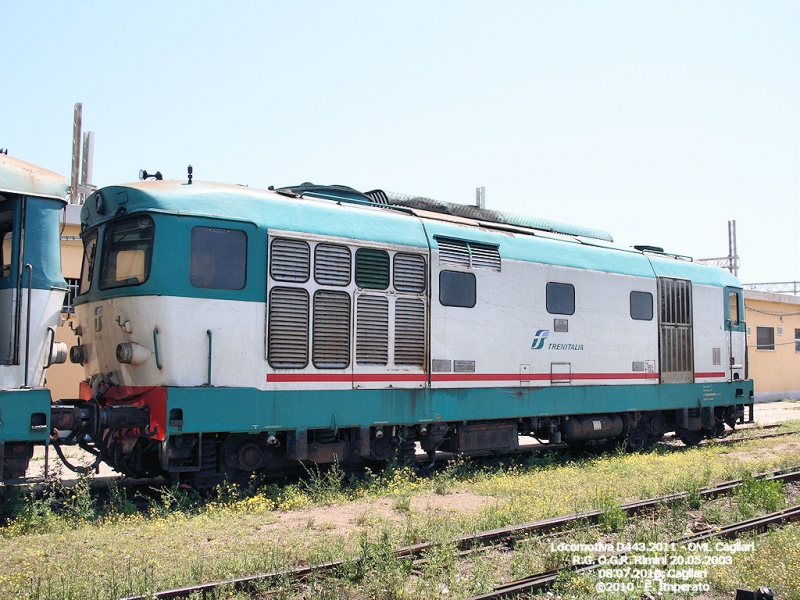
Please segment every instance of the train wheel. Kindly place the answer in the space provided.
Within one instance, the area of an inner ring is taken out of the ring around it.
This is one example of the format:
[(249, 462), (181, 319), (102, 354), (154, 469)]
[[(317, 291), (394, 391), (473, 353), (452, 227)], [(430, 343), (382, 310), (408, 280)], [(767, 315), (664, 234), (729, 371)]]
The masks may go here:
[(685, 446), (690, 447), (695, 446), (701, 442), (705, 437), (703, 430), (693, 431), (685, 429), (679, 429), (675, 431), (677, 436)]
[(628, 428), (625, 434), (625, 440), (627, 449), (634, 452), (649, 448), (652, 444), (649, 436), (643, 427), (640, 425), (638, 426), (632, 426)]

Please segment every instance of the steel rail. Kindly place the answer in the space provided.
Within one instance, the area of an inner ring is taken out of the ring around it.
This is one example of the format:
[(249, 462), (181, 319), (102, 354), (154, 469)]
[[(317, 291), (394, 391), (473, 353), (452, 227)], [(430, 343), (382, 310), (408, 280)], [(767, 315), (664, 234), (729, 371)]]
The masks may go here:
[[(686, 545), (715, 537), (730, 538), (742, 533), (753, 531), (763, 532), (771, 525), (782, 523), (788, 521), (800, 520), (800, 504), (760, 517), (739, 522), (717, 529), (711, 529), (672, 540), (666, 544)], [(498, 586), (491, 592), (482, 595), (469, 597), (465, 600), (494, 600), (513, 597), (522, 593), (542, 590), (552, 585), (557, 579), (560, 573), (566, 571), (571, 573), (578, 574), (594, 570), (603, 566), (599, 561), (591, 564), (576, 566), (567, 566), (560, 570), (550, 570)], [(621, 558), (626, 554), (617, 554)]]
[[(121, 600), (145, 600), (153, 598), (164, 600), (187, 597), (193, 593), (206, 593), (224, 586), (231, 586), (238, 590), (245, 589), (256, 583), (289, 578), (300, 579), (316, 572), (325, 572), (359, 560), (360, 556), (331, 562), (286, 569), (270, 573), (253, 575), (159, 591), (144, 595), (127, 597)], [(504, 544), (509, 545), (514, 539), (533, 533), (544, 533), (561, 529), (570, 524), (579, 521), (596, 522), (603, 510), (590, 510), (574, 514), (550, 518), (513, 526), (484, 531), (474, 534), (467, 534), (453, 538), (452, 542), (459, 551), (471, 550), (477, 547)], [(691, 492), (685, 491), (648, 499), (625, 503), (620, 506), (629, 515), (644, 511), (662, 504), (667, 504), (687, 498)], [(770, 481), (792, 482), (800, 480), (800, 466), (785, 471), (777, 470), (755, 475), (754, 478)], [(426, 551), (439, 544), (432, 542), (425, 542), (399, 548), (394, 551), (395, 557), (416, 560)], [(731, 492), (742, 484), (742, 478), (721, 483), (714, 487), (701, 489), (698, 493), (704, 498), (720, 496)], [(555, 580), (558, 570), (536, 575), (525, 580), (527, 583), (513, 582), (520, 585), (544, 585)], [(572, 572), (596, 569), (598, 565), (581, 565), (574, 568)], [(710, 535), (720, 535), (721, 528)], [(490, 595), (486, 598), (502, 597)]]

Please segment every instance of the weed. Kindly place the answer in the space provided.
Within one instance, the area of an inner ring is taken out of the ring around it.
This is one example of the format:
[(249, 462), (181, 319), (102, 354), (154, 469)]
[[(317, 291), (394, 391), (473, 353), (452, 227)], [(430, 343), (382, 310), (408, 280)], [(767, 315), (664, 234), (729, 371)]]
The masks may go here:
[(342, 498), (342, 492), (347, 476), (337, 460), (327, 468), (320, 468), (317, 464), (310, 468), (306, 468), (307, 477), (299, 482), (300, 488), (310, 497), (313, 502), (323, 504), (330, 504)]
[(693, 510), (698, 510), (702, 505), (702, 500), (701, 489), (699, 485), (695, 482), (691, 482), (687, 490), (686, 502), (689, 508)]
[(606, 491), (597, 496), (595, 503), (595, 508), (602, 511), (598, 518), (598, 523), (602, 530), (609, 532), (618, 530), (622, 528), (626, 522), (627, 516), (620, 503)]
[(200, 508), (200, 496), (197, 491), (182, 485), (176, 482), (169, 486), (158, 488), (159, 498), (150, 503), (150, 509), (151, 515), (162, 518), (168, 517), (174, 513), (183, 513), (188, 514), (194, 512)]
[(395, 498), (394, 503), (394, 510), (400, 513), (410, 513), (411, 509), (411, 495), (404, 494)]
[(108, 486), (108, 500), (107, 515), (111, 517), (122, 516), (129, 516), (137, 513), (137, 506), (128, 498), (127, 491), (124, 487), (120, 485), (117, 479), (110, 479)]
[(742, 479), (742, 484), (738, 487), (734, 496), (739, 513), (743, 519), (751, 518), (758, 512), (762, 511), (768, 513), (775, 512), (784, 506), (785, 502), (784, 491), (782, 483), (778, 481), (753, 478), (750, 474), (745, 474)]
[(725, 513), (721, 506), (715, 505), (707, 506), (703, 511), (703, 517), (706, 522), (710, 524), (722, 524), (725, 520)]

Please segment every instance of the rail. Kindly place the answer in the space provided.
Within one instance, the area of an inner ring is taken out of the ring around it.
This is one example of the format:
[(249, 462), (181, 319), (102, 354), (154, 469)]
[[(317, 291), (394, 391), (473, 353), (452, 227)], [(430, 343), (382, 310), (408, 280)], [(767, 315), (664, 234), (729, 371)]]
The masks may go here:
[[(356, 557), (331, 562), (309, 565), (268, 573), (251, 575), (154, 592), (147, 595), (126, 597), (122, 600), (142, 600), (149, 599), (170, 600), (178, 598), (186, 598), (199, 593), (202, 597), (224, 586), (231, 586), (238, 590), (247, 589), (253, 584), (271, 581), (283, 581), (300, 579), (312, 573), (328, 572), (360, 558)], [(520, 536), (557, 530), (581, 520), (596, 521), (603, 511), (593, 510), (576, 514), (558, 517), (456, 537), (451, 541), (459, 551), (473, 551), (476, 547), (501, 544)], [(542, 573), (500, 586), (487, 595), (474, 597), (468, 600), (510, 597), (519, 593), (546, 587), (554, 582), (560, 571), (555, 570)], [(686, 491), (624, 504), (620, 507), (628, 514), (634, 514), (665, 503), (670, 503), (687, 497), (690, 492)], [(800, 519), (800, 506), (763, 517), (746, 521), (751, 529), (786, 520)], [(425, 551), (437, 546), (436, 542), (426, 542), (396, 549), (393, 553), (399, 558), (419, 559)], [(777, 470), (755, 475), (766, 480), (787, 481), (800, 481), (800, 466), (784, 471)], [(742, 485), (742, 479), (725, 482), (700, 491), (701, 497), (711, 497), (730, 493)], [(724, 536), (748, 530), (735, 528), (740, 523), (673, 541), (678, 545), (696, 541), (697, 536)], [(598, 568), (599, 564), (568, 567), (571, 573), (578, 573)]]

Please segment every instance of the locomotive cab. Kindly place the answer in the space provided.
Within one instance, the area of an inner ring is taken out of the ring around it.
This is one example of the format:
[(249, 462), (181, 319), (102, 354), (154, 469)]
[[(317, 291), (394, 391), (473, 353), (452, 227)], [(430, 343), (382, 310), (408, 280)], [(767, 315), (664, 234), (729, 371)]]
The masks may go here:
[(58, 324), (66, 286), (61, 270), (59, 237), (60, 227), (59, 213), (66, 204), (67, 180), (56, 174), (20, 160), (0, 154), (0, 235), (2, 239), (0, 285), (0, 461), (3, 466), (2, 478), (15, 478), (24, 476), (34, 444), (47, 443), (49, 435), (50, 393), (44, 388), (46, 367), (66, 359), (66, 346), (55, 342), (55, 328)]

